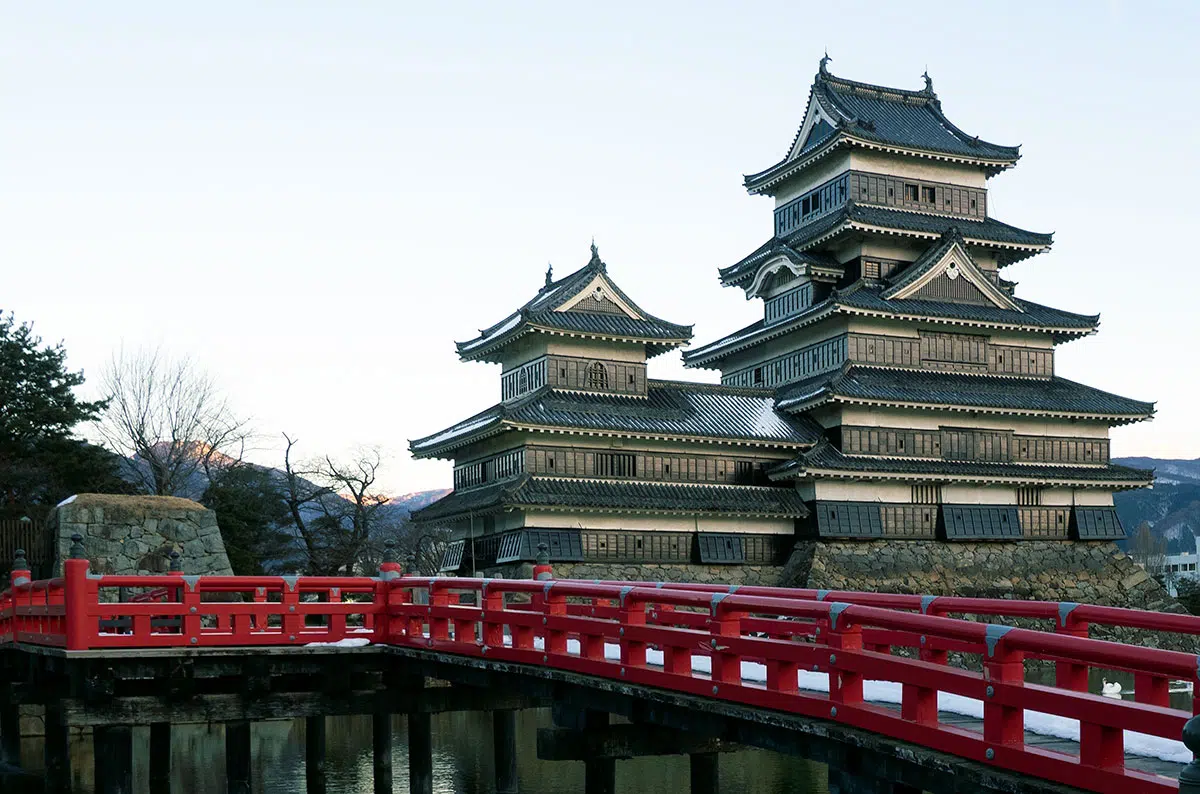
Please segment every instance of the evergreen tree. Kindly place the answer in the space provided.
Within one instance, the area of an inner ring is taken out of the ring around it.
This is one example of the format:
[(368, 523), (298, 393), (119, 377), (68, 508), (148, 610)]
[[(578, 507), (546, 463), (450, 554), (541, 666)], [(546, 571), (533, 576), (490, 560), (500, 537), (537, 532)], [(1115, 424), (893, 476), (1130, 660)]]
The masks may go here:
[(72, 437), (75, 426), (96, 419), (104, 405), (104, 401), (88, 402), (78, 399), (74, 390), (84, 383), (83, 373), (67, 370), (64, 345), (44, 345), (28, 323), (17, 323), (11, 314), (0, 313), (0, 517), (42, 513), (66, 496), (85, 490), (120, 491), (129, 490), (116, 473), (117, 459), (111, 453)]
[(287, 529), (291, 522), (291, 515), (276, 476), (271, 471), (248, 465), (239, 465), (220, 471), (210, 482), (201, 500), (204, 505), (217, 513), (219, 526), (233, 572), (237, 575), (252, 575), (278, 571), (290, 571), (304, 565), (292, 559), (295, 555), (294, 539)]

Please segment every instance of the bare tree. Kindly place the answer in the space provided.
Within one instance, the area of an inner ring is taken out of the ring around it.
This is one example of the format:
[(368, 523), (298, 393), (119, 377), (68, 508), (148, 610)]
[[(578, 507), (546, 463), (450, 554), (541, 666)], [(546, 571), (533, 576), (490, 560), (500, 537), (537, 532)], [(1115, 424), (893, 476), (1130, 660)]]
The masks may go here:
[(97, 427), (107, 446), (130, 460), (129, 472), (144, 492), (155, 495), (198, 496), (203, 489), (194, 476), (199, 472), (206, 474), (241, 463), (250, 434), (246, 420), (237, 417), (211, 377), (188, 358), (170, 359), (157, 349), (127, 353), (123, 350), (115, 354), (101, 376), (108, 405)]
[(353, 461), (341, 462), (327, 456), (304, 463), (294, 462), (292, 454), (297, 441), (284, 433), (286, 444), (284, 456), (284, 497), (307, 558), (308, 573), (331, 574), (374, 567), (378, 560), (375, 539), (398, 532), (400, 526), (387, 507), (390, 499), (374, 490), (382, 460), (379, 451), (372, 449), (361, 451)]
[(1150, 574), (1161, 581), (1166, 573), (1167, 544), (1165, 539), (1155, 536), (1148, 522), (1143, 521), (1138, 527), (1129, 545), (1129, 555)]

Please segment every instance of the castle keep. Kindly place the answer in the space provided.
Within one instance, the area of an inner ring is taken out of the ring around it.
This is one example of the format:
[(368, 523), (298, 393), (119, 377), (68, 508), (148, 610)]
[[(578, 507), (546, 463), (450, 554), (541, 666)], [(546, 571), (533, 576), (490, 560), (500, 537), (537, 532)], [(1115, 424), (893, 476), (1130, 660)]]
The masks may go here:
[[(760, 248), (719, 271), (720, 282), (762, 302), (763, 319), (682, 354), (687, 367), (720, 370), (721, 386), (648, 379), (646, 361), (689, 344), (693, 329), (650, 315), (619, 288), (595, 248), (586, 267), (545, 285), (514, 313), (457, 347), (461, 359), (501, 365), (499, 403), (447, 429), (410, 443), (414, 457), (455, 459), (454, 492), (413, 517), (454, 531), (443, 570), (470, 574), (530, 561), (544, 542), (562, 575), (626, 574), (661, 580), (689, 573), (738, 581), (802, 583), (848, 549), (902, 549), (916, 568), (979, 543), (1038, 546), (1039, 554), (1096, 554), (1096, 545), (1125, 537), (1111, 502), (1113, 491), (1150, 485), (1153, 473), (1110, 463), (1109, 427), (1151, 418), (1154, 406), (1055, 376), (1057, 346), (1096, 331), (1100, 319), (1026, 301), (1001, 274), (1006, 266), (1049, 250), (1052, 236), (1011, 226), (988, 214), (987, 179), (1016, 165), (1018, 148), (993, 144), (959, 130), (947, 117), (927, 75), (923, 90), (893, 89), (846, 80), (830, 74), (823, 58), (799, 130), (782, 161), (744, 179), (749, 193), (774, 197), (773, 233)], [(822, 546), (837, 553), (822, 562)]]

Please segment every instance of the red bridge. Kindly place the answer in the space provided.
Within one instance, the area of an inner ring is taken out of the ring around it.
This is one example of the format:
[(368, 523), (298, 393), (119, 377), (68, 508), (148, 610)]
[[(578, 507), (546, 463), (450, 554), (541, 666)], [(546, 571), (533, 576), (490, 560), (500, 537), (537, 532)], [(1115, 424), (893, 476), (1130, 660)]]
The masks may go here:
[[(396, 563), (384, 563), (379, 577), (94, 576), (86, 559), (72, 558), (60, 578), (34, 582), (19, 569), (0, 599), (0, 655), (8, 687), (0, 706), (0, 738), (10, 762), (16, 702), (39, 702), (47, 708), (47, 790), (63, 785), (55, 731), (75, 723), (96, 727), (98, 776), (128, 777), (121, 725), (165, 722), (201, 695), (218, 697), (216, 685), (197, 686), (189, 699), (152, 687), (208, 664), (250, 664), (234, 677), (301, 675), (298, 660), (339, 659), (340, 679), (361, 664), (375, 683), (369, 692), (351, 687), (335, 697), (288, 694), (296, 714), (313, 717), (330, 708), (425, 715), (453, 700), (455, 687), (478, 693), (473, 704), (500, 711), (518, 695), (535, 704), (574, 705), (593, 731), (613, 712), (695, 742), (728, 742), (806, 754), (837, 767), (834, 791), (1150, 792), (1200, 792), (1200, 770), (1181, 740), (1191, 713), (1170, 706), (1171, 688), (1192, 690), (1200, 675), (1197, 655), (1090, 639), (1089, 629), (1104, 626), (1177, 634), (1192, 642), (1200, 632), (1200, 618), (1075, 604), (708, 585), (554, 580), (545, 566), (534, 580), (431, 578), (403, 575)], [(1136, 701), (1088, 693), (1089, 670), (1132, 673)], [(612, 758), (599, 753), (588, 766), (589, 790), (611, 790)], [(545, 751), (571, 757), (565, 746), (586, 746), (588, 739), (549, 732)], [(430, 748), (413, 746), (413, 791), (429, 790), (420, 756)], [(1026, 667), (1032, 661), (1054, 671), (1054, 684), (1030, 683)], [(230, 712), (238, 721), (276, 712), (243, 704)], [(377, 773), (376, 790), (391, 790), (390, 767)], [(998, 622), (1012, 618), (1039, 628), (1014, 628)], [(444, 690), (424, 688), (429, 678), (452, 684)], [(877, 778), (870, 786), (850, 782), (863, 774)], [(231, 789), (242, 787), (231, 770)]]

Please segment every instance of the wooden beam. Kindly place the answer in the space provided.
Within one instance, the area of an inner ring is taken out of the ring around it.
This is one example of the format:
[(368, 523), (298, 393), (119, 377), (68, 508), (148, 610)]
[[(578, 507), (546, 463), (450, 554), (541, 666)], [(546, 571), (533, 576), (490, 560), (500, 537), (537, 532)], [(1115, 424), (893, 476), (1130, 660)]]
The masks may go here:
[(178, 702), (151, 696), (119, 697), (108, 703), (89, 703), (80, 699), (63, 699), (62, 706), (64, 717), (70, 726), (139, 725), (158, 722), (183, 723), (201, 723), (246, 720), (256, 721), (284, 717), (291, 718), (369, 714), (382, 709), (391, 713), (410, 713), (431, 714), (444, 712), (518, 710), (546, 706), (549, 701), (543, 698), (533, 698), (511, 692), (478, 690), (464, 687), (441, 687), (414, 692), (383, 690), (356, 691), (337, 694), (314, 692), (287, 693), (277, 692), (254, 697), (235, 694), (199, 695), (188, 701)]
[(565, 729), (539, 729), (537, 739), (538, 759), (552, 761), (574, 761), (600, 759), (627, 759), (636, 757), (686, 754), (706, 754), (738, 751), (745, 747), (718, 739), (686, 733), (657, 726), (637, 724), (620, 724), (580, 731)]

